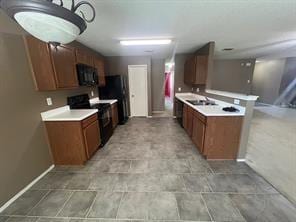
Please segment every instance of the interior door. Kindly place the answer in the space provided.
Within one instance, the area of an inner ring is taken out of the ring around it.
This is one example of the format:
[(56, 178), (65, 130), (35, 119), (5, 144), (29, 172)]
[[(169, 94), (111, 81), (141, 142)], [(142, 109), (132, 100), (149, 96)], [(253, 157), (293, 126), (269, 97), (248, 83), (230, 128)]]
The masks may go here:
[(148, 98), (147, 77), (147, 65), (130, 65), (132, 66), (128, 66), (129, 84), (130, 106), (130, 111), (131, 116), (148, 116)]

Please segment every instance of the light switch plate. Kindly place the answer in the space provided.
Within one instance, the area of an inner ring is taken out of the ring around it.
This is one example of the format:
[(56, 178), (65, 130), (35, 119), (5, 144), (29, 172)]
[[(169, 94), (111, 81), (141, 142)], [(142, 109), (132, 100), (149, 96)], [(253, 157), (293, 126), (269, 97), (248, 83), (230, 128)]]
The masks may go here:
[(180, 93), (182, 89), (181, 88), (180, 86), (178, 89), (178, 90)]
[(234, 104), (239, 105), (240, 104), (240, 100), (238, 99), (234, 99)]
[(50, 106), (54, 103), (52, 103), (52, 99), (51, 98), (47, 98), (46, 101), (48, 106)]
[(93, 98), (94, 94), (94, 91), (91, 91), (91, 95)]
[(197, 94), (200, 90), (199, 88), (196, 88), (196, 89)]

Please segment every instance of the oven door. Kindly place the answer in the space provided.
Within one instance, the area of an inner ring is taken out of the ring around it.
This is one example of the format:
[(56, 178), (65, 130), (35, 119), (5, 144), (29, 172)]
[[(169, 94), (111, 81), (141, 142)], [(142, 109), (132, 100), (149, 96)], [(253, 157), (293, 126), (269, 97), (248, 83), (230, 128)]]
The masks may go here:
[(107, 109), (103, 111), (100, 116), (101, 121), (102, 125), (103, 129), (104, 128), (110, 124), (111, 123), (112, 125), (111, 110), (109, 109)]
[(103, 147), (108, 141), (111, 136), (112, 136), (113, 132), (112, 120), (111, 113), (111, 107), (109, 108), (99, 112), (100, 131), (101, 133), (101, 147)]

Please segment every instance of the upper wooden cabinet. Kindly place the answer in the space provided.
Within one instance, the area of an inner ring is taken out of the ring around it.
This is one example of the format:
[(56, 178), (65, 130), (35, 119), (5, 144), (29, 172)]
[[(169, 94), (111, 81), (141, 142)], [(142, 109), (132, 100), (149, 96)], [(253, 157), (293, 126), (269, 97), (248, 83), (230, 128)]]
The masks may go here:
[(105, 78), (105, 71), (104, 60), (98, 57), (94, 57), (93, 61), (94, 65), (95, 68), (97, 69), (99, 81), (99, 86), (104, 86), (106, 85)]
[(32, 68), (33, 78), (35, 82), (35, 86), (37, 90), (54, 90), (57, 88), (56, 83), (54, 72), (51, 59), (50, 50), (49, 46), (43, 42), (35, 38), (31, 37), (26, 37), (25, 39), (25, 43), (30, 62), (31, 68)]
[(205, 85), (206, 83), (208, 72), (208, 64), (209, 56), (205, 55), (195, 55), (186, 60), (184, 67), (184, 83), (190, 85)]
[(58, 88), (74, 88), (79, 86), (78, 81), (76, 69), (75, 56), (75, 49), (64, 46), (59, 46), (55, 47), (51, 45), (50, 44), (50, 48), (51, 54), (53, 67), (55, 72), (57, 89)]
[(76, 49), (76, 63), (79, 64), (84, 64), (89, 66), (93, 66), (93, 58), (92, 54), (88, 52), (85, 50), (80, 49)]
[(32, 69), (33, 77), (35, 84), (36, 90), (43, 91), (55, 90), (60, 89), (70, 89), (79, 87), (79, 85), (76, 68), (76, 64), (83, 64), (95, 67), (98, 71), (99, 82), (99, 86), (105, 86), (105, 76), (104, 59), (98, 56), (90, 50), (78, 48), (80, 46), (72, 45), (62, 45), (55, 47), (54, 46), (41, 41), (31, 36), (25, 36), (24, 40), (30, 64)]
[(77, 78), (76, 69), (76, 62), (75, 49), (71, 47), (65, 46), (61, 46), (55, 47), (39, 40), (31, 36), (28, 36), (24, 38), (27, 52), (32, 69), (33, 77), (35, 83), (36, 89), (42, 91), (62, 89), (75, 88), (79, 86)]

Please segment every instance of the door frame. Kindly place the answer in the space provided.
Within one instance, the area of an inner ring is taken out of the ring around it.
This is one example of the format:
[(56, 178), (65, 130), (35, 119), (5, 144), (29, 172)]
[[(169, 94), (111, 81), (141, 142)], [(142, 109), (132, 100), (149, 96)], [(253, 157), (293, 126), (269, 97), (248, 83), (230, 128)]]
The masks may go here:
[(145, 109), (146, 107), (146, 116), (147, 118), (149, 114), (148, 111), (149, 107), (148, 106), (149, 101), (148, 96), (148, 65), (146, 64), (142, 65), (128, 65), (128, 78), (129, 88), (128, 86), (129, 90), (129, 98), (130, 112), (130, 116), (133, 117), (131, 102), (131, 97), (132, 99), (131, 95), (132, 96), (130, 92), (131, 92), (130, 90), (131, 82), (130, 73), (130, 69), (135, 68), (146, 68), (146, 72), (145, 85), (145, 89), (146, 105)]

